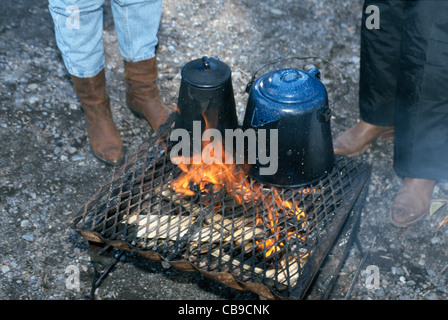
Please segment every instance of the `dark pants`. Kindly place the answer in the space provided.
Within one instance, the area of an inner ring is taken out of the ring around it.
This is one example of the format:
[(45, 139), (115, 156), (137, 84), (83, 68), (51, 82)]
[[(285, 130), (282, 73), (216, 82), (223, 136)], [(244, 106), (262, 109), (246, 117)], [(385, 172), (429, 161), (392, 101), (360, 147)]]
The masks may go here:
[[(425, 179), (440, 180), (448, 180), (448, 1), (374, 1), (366, 0), (364, 4), (361, 32), (361, 65), (359, 102), (361, 119), (371, 124), (384, 126), (395, 125), (394, 169), (399, 176)], [(371, 14), (365, 12), (366, 7), (372, 4), (380, 9), (380, 28), (369, 30), (366, 26), (366, 20)]]

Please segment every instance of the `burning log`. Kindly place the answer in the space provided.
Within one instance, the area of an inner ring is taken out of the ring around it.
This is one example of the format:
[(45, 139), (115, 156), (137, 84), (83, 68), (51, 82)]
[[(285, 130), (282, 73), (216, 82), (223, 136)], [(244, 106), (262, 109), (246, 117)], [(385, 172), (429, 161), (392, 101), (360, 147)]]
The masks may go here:
[[(232, 242), (235, 246), (241, 246), (243, 254), (254, 255), (254, 251), (260, 251), (257, 242), (261, 242), (266, 232), (263, 228), (254, 225), (252, 220), (241, 217), (229, 219), (213, 210), (203, 218), (203, 224), (199, 231), (192, 234), (189, 238), (189, 251), (193, 252), (199, 249), (201, 253), (208, 253), (218, 259), (247, 271), (253, 272), (257, 276), (261, 275), (265, 278), (286, 286), (293, 286), (298, 282), (300, 269), (305, 264), (307, 254), (300, 258), (292, 256), (284, 257), (277, 262), (275, 266), (268, 268), (255, 267), (231, 256), (222, 249), (210, 250), (212, 246), (203, 246), (207, 244)], [(190, 215), (166, 215), (150, 214), (144, 215), (138, 214), (130, 215), (124, 222), (142, 227), (137, 231), (137, 238), (177, 240), (181, 238), (189, 232), (191, 225), (199, 218), (201, 207), (190, 202), (183, 207), (188, 207)], [(181, 205), (185, 202), (183, 197), (167, 188), (162, 191), (163, 187), (154, 189), (154, 193), (171, 201), (176, 205)]]
[(263, 277), (272, 281), (276, 281), (280, 284), (287, 286), (294, 286), (297, 282), (299, 278), (299, 274), (300, 268), (302, 268), (306, 261), (303, 257), (300, 260), (300, 267), (296, 257), (291, 256), (282, 258), (277, 264), (278, 268), (274, 266), (268, 269), (264, 269), (260, 267), (254, 267), (251, 265), (232, 257), (228, 254), (222, 252), (222, 250), (215, 250), (211, 252), (213, 256), (227, 263), (230, 262), (233, 266), (241, 268), (246, 271), (253, 272), (256, 276), (263, 275)]
[[(201, 211), (201, 207), (190, 202), (189, 206), (185, 205), (182, 196), (173, 192), (167, 188), (162, 191), (163, 187), (154, 189), (154, 194), (158, 194), (162, 197), (171, 201), (176, 205), (182, 205), (188, 208), (189, 216), (175, 215), (164, 215), (152, 214), (142, 215), (139, 213), (144, 210), (145, 206), (138, 212), (132, 213), (121, 222), (124, 223), (134, 224), (141, 227), (136, 234), (138, 238), (144, 237), (149, 239), (153, 238), (175, 240), (182, 237), (189, 231), (189, 227), (194, 223), (199, 216)], [(198, 241), (203, 243), (219, 241), (221, 239), (225, 242), (233, 240), (237, 245), (241, 244), (244, 239), (254, 239), (264, 234), (264, 229), (253, 226), (253, 222), (242, 217), (232, 219), (224, 218), (221, 214), (213, 212), (206, 216), (203, 221), (204, 227), (209, 225), (213, 226), (191, 236), (191, 241)], [(172, 235), (170, 231), (175, 231)]]
[[(137, 215), (131, 216), (127, 219), (127, 223), (137, 225), (141, 227), (138, 231), (136, 237), (141, 238), (145, 237), (149, 239), (164, 239), (175, 240), (183, 236), (188, 230), (188, 226), (192, 224), (195, 220), (195, 217), (183, 216), (177, 216), (149, 214), (142, 216)], [(126, 219), (121, 222), (126, 224)]]
[[(243, 254), (254, 257), (255, 253), (260, 251), (260, 245), (266, 233), (265, 229), (255, 225), (253, 219), (238, 217), (232, 219), (226, 218), (221, 214), (212, 210), (203, 219), (201, 228), (190, 236), (188, 249), (190, 253), (198, 249), (200, 253), (207, 253), (227, 263), (229, 262), (234, 266), (271, 280), (286, 286), (296, 284), (299, 277), (299, 269), (306, 262), (306, 258), (299, 258), (291, 256), (281, 258), (275, 265), (268, 268), (254, 267), (250, 264), (241, 261), (224, 252), (223, 248), (212, 250), (212, 243), (231, 243), (235, 246), (241, 246)], [(123, 221), (141, 227), (137, 233), (137, 238), (156, 239), (164, 239), (172, 241), (178, 240), (189, 232), (191, 225), (196, 222), (201, 213), (201, 207), (191, 202), (186, 202), (182, 195), (172, 191), (167, 187), (154, 188), (154, 194), (171, 201), (175, 205), (182, 205), (188, 211), (190, 215), (168, 215), (150, 214), (142, 215), (143, 208), (138, 212), (130, 215)]]

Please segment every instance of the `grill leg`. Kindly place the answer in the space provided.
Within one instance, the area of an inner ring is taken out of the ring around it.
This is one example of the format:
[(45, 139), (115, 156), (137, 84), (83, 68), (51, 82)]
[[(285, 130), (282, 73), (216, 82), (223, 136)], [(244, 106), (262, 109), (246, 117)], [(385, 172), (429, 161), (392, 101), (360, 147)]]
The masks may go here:
[[(357, 235), (356, 234), (355, 241), (354, 239), (356, 246), (357, 247), (362, 257), (349, 288), (345, 296), (345, 300), (349, 300), (352, 292), (358, 280), (359, 276), (359, 275), (366, 260), (370, 253), (370, 250), (365, 251), (363, 247), (361, 244)], [(372, 248), (376, 239), (376, 237), (373, 241), (372, 246)]]
[(123, 250), (119, 252), (118, 256), (114, 257), (110, 255), (113, 247), (107, 244), (98, 243), (89, 241), (91, 261), (93, 265), (93, 272), (91, 289), (90, 294), (90, 299), (93, 300), (95, 299), (95, 292), (96, 290), (122, 257), (125, 251)]
[(355, 241), (354, 239), (355, 244), (362, 256), (366, 255), (365, 254), (364, 248), (363, 247), (359, 240), (358, 236), (356, 234)]

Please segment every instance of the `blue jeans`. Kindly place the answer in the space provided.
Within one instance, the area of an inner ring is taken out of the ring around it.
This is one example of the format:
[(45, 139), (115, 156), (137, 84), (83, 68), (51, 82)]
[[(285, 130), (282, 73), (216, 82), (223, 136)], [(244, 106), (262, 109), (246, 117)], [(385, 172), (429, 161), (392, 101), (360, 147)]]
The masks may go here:
[[(102, 6), (105, 0), (49, 0), (49, 9), (55, 25), (55, 36), (58, 47), (62, 54), (65, 66), (70, 74), (82, 78), (92, 77), (98, 74), (105, 66), (105, 58), (102, 38), (103, 28), (103, 11)], [(162, 5), (162, 0), (112, 0), (111, 4), (120, 53), (124, 60), (136, 62), (149, 59), (155, 57), (155, 48), (158, 42), (157, 35), (161, 17)]]

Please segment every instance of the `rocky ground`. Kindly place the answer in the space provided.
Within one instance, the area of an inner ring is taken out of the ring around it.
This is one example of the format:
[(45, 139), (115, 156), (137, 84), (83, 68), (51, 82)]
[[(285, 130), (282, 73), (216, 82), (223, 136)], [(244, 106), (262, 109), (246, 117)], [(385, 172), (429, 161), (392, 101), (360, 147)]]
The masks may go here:
[[(17, 0), (12, 3), (0, 3), (0, 220), (0, 300), (73, 300), (88, 299), (92, 269), (87, 242), (67, 226), (91, 195), (112, 177), (113, 169), (98, 162), (89, 151), (80, 107), (56, 46), (51, 18), (45, 0)], [(204, 56), (218, 57), (231, 67), (239, 120), (243, 119), (247, 95), (244, 90), (252, 74), (266, 63), (294, 56), (302, 57), (317, 56), (329, 58), (345, 75), (345, 84), (334, 69), (318, 60), (288, 61), (282, 64), (305, 68), (312, 64), (320, 68), (332, 102), (344, 92), (347, 84), (350, 90), (333, 108), (332, 127), (335, 135), (357, 122), (357, 86), (359, 78), (359, 35), (361, 0), (308, 0), (304, 1), (198, 0), (165, 0), (159, 35), (160, 44), (158, 56), (162, 97), (166, 103), (176, 104), (182, 66), (189, 61)], [(345, 297), (362, 257), (355, 247), (351, 250), (330, 299), (377, 300), (446, 300), (448, 296), (447, 282), (448, 268), (448, 224), (439, 226), (448, 214), (446, 205), (416, 225), (403, 230), (392, 227), (388, 222), (389, 208), (402, 181), (395, 174), (392, 168), (393, 144), (389, 141), (378, 141), (359, 159), (368, 161), (372, 166), (372, 177), (359, 232), (359, 241), (369, 253), (350, 295)], [(211, 281), (196, 273), (184, 273), (128, 252), (95, 293), (96, 299), (144, 299), (252, 300), (260, 297), (249, 292), (237, 291)], [(122, 63), (118, 52), (111, 11), (106, 0), (104, 37), (107, 61), (106, 75), (115, 119), (129, 154), (153, 134), (146, 122), (135, 118), (125, 106)], [(369, 288), (366, 270), (369, 265), (379, 267), (380, 285), (375, 288)], [(80, 272), (80, 290), (72, 290), (66, 282), (74, 268)], [(448, 183), (437, 183), (433, 199), (448, 199)]]

